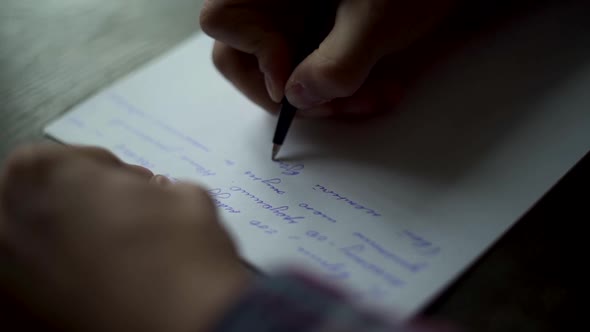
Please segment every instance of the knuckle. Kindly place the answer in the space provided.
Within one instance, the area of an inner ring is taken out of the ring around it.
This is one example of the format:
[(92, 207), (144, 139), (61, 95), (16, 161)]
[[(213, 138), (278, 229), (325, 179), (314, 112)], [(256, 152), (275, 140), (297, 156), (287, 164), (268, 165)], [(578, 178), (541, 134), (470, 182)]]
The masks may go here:
[(327, 56), (318, 51), (318, 60), (313, 69), (315, 80), (322, 83), (334, 96), (336, 98), (348, 97), (354, 94), (360, 87), (366, 78), (366, 75), (360, 75), (358, 68), (355, 68), (355, 65), (343, 59), (339, 59)]
[(4, 168), (4, 176), (8, 178), (13, 178), (18, 176), (22, 176), (44, 167), (47, 165), (49, 160), (44, 155), (42, 150), (44, 149), (36, 145), (25, 145), (19, 147), (12, 152), (10, 154), (6, 160)]
[(18, 189), (19, 187), (34, 186), (32, 187), (45, 185), (49, 178), (53, 176), (71, 160), (72, 155), (68, 149), (62, 145), (52, 144), (27, 144), (19, 147), (12, 151), (7, 158), (1, 170), (0, 181), (4, 192)]
[(91, 146), (84, 146), (76, 148), (76, 149), (81, 152), (85, 153), (85, 152), (89, 154), (90, 155), (94, 155), (98, 157), (98, 158), (102, 158), (112, 160), (116, 160), (117, 158), (113, 153), (106, 149), (101, 147)]
[(37, 200), (40, 199), (39, 191), (41, 186), (45, 183), (59, 156), (58, 148), (52, 146), (34, 145), (25, 145), (14, 150), (9, 156), (6, 161), (0, 177), (0, 201), (7, 215), (14, 216), (21, 218), (28, 218), (43, 215), (44, 210), (39, 207)]
[(203, 32), (217, 41), (221, 41), (243, 52), (256, 55), (260, 52), (264, 51), (269, 39), (274, 35), (267, 30), (272, 28), (263, 16), (255, 10), (246, 8), (240, 4), (235, 4), (236, 0), (228, 0), (224, 1), (208, 1), (202, 9), (199, 17), (200, 27)]
[(86, 157), (97, 162), (102, 162), (118, 166), (123, 164), (121, 160), (114, 154), (108, 150), (104, 148), (100, 147), (88, 146), (81, 146), (79, 147), (74, 147), (71, 151), (71, 156)]
[(199, 16), (199, 21), (202, 31), (208, 35), (214, 36), (216, 31), (221, 27), (223, 27), (223, 11), (219, 1), (209, 0), (204, 3)]
[(235, 65), (232, 57), (231, 50), (226, 46), (220, 43), (216, 43), (212, 53), (212, 59), (214, 65), (221, 74), (227, 77), (229, 76), (231, 72), (235, 69)]

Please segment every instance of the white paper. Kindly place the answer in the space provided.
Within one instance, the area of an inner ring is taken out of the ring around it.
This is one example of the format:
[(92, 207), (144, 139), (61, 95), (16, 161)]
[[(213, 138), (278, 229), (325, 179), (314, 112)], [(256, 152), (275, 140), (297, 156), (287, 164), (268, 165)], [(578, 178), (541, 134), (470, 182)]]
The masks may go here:
[[(270, 160), (271, 140), (277, 120), (252, 104), (219, 75), (209, 59), (213, 41), (197, 34), (162, 58), (84, 102), (45, 129), (49, 135), (65, 143), (97, 145), (111, 150), (127, 162), (143, 165), (160, 174), (198, 182), (208, 187), (222, 214), (223, 222), (236, 240), (244, 259), (265, 271), (295, 263), (348, 290), (360, 301), (397, 313), (403, 320), (412, 317), (481, 255), (587, 152), (590, 146), (590, 63), (589, 38), (579, 27), (584, 18), (576, 20), (534, 20), (470, 51), (428, 79), (407, 103), (389, 117), (361, 123), (348, 124), (325, 121), (296, 121), (281, 154), (287, 160), (279, 164)], [(556, 38), (563, 33), (569, 33), (569, 38)]]

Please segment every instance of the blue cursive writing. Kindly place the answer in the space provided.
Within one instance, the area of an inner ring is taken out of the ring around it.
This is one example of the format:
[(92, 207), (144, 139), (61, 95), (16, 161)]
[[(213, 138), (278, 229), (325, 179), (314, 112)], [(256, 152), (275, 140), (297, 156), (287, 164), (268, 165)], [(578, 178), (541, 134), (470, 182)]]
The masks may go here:
[(283, 170), (281, 174), (289, 176), (293, 176), (301, 174), (304, 168), (304, 164), (292, 164), (281, 161), (278, 161), (279, 167)]
[(359, 254), (364, 251), (364, 246), (360, 245), (356, 245), (354, 246), (340, 249), (345, 256), (349, 258), (354, 262), (367, 271), (372, 273), (386, 281), (389, 285), (396, 287), (400, 287), (405, 285), (405, 282), (400, 279), (392, 274), (381, 267), (362, 258)]
[(404, 229), (399, 235), (403, 238), (407, 239), (410, 243), (416, 250), (420, 254), (427, 256), (433, 256), (439, 254), (441, 250), (440, 247), (436, 246), (431, 242), (425, 239), (410, 231)]
[(427, 263), (411, 263), (392, 252), (387, 250), (373, 240), (361, 233), (357, 232), (353, 233), (353, 236), (361, 240), (370, 247), (379, 253), (380, 255), (406, 269), (414, 273), (418, 272), (427, 267)]
[(348, 271), (345, 270), (346, 267), (345, 264), (339, 263), (331, 263), (308, 250), (302, 247), (298, 247), (298, 252), (309, 259), (313, 262), (320, 266), (322, 269), (331, 274), (330, 277), (337, 279), (348, 279), (350, 275)]
[(163, 130), (174, 136), (183, 140), (192, 146), (196, 148), (206, 152), (210, 152), (209, 148), (204, 145), (195, 139), (183, 133), (163, 122), (159, 120), (152, 117), (145, 112), (141, 110), (136, 106), (132, 104), (127, 99), (122, 96), (115, 93), (110, 93), (110, 100), (116, 105), (130, 114), (146, 119), (150, 121), (155, 125), (159, 127)]
[(240, 193), (248, 197), (253, 200), (256, 204), (260, 206), (264, 209), (269, 211), (276, 216), (289, 223), (290, 224), (297, 224), (301, 220), (306, 218), (302, 216), (292, 216), (285, 213), (284, 212), (289, 210), (289, 206), (285, 206), (275, 207), (269, 204), (262, 200), (258, 197), (243, 189), (235, 186), (230, 188), (230, 191)]
[(266, 234), (273, 235), (278, 233), (278, 230), (275, 229), (265, 224), (260, 221), (256, 220), (252, 220), (248, 223), (252, 226), (258, 229), (263, 231)]
[(212, 189), (208, 191), (209, 194), (215, 206), (226, 212), (234, 214), (238, 214), (242, 212), (241, 211), (227, 204), (220, 201), (220, 200), (227, 199), (231, 198), (231, 194), (229, 193), (224, 192), (219, 188), (215, 189)]
[(333, 223), (335, 223), (338, 221), (328, 216), (324, 213), (310, 206), (310, 205), (306, 203), (302, 203), (298, 205), (300, 206), (299, 207), (306, 209), (306, 210), (311, 212), (314, 215), (322, 218)]
[(338, 201), (342, 201), (355, 208), (355, 209), (363, 211), (372, 216), (380, 218), (381, 214), (374, 210), (368, 208), (356, 202), (352, 201), (352, 200), (333, 191), (323, 186), (318, 184), (313, 187), (313, 190), (320, 191), (333, 197)]
[(164, 144), (157, 139), (153, 137), (125, 122), (119, 119), (112, 119), (109, 124), (114, 127), (119, 127), (129, 133), (135, 136), (165, 152), (171, 152), (176, 150)]
[(184, 161), (192, 166), (197, 173), (201, 175), (206, 177), (209, 176), (214, 176), (217, 174), (204, 167), (200, 164), (186, 156), (182, 156), (180, 160)]
[(278, 178), (266, 179), (259, 177), (251, 171), (248, 171), (244, 173), (250, 180), (260, 182), (267, 186), (269, 189), (277, 194), (282, 195), (286, 193), (286, 192), (278, 188), (277, 186), (281, 184), (282, 180)]

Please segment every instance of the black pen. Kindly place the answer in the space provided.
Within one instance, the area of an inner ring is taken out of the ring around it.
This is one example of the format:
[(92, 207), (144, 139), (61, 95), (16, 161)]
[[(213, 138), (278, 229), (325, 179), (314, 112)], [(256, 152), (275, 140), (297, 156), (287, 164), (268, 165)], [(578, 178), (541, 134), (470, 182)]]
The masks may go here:
[[(308, 11), (314, 13), (314, 15), (306, 19), (304, 27), (300, 32), (301, 39), (297, 48), (298, 52), (295, 57), (295, 65), (302, 61), (315, 50), (330, 31), (333, 26), (336, 6), (340, 1), (330, 0), (325, 0), (316, 2), (310, 2), (311, 6)], [(276, 160), (278, 154), (284, 142), (297, 111), (296, 107), (290, 104), (285, 96), (281, 103), (281, 107), (273, 141), (272, 156), (272, 160)]]
[[(278, 117), (278, 120), (273, 140), (272, 156), (272, 160), (275, 161), (277, 160), (277, 156), (284, 142), (295, 116), (298, 109), (289, 102), (286, 95), (282, 100)], [(298, 55), (298, 63), (311, 53), (312, 49), (302, 49)]]
[(286, 97), (282, 101), (281, 109), (279, 115), (278, 121), (275, 132), (273, 141), (272, 156), (272, 160), (276, 160), (276, 158), (283, 144), (288, 132), (292, 122), (296, 114), (297, 108), (290, 104)]

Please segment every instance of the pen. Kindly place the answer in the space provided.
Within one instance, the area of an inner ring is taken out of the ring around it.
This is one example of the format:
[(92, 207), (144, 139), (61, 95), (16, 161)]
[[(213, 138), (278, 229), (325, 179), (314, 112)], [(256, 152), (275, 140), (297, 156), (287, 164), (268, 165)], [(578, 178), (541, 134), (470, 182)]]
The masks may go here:
[[(330, 30), (333, 25), (336, 6), (338, 2), (333, 0), (322, 0), (324, 1), (312, 2), (313, 6), (310, 9), (310, 13), (313, 9), (314, 15), (306, 20), (305, 25), (300, 36), (304, 39), (299, 41), (298, 53), (295, 58), (298, 61), (302, 61), (314, 50), (318, 47), (320, 43)], [(276, 161), (279, 152), (284, 142), (297, 111), (296, 107), (290, 104), (286, 97), (282, 101), (277, 124), (273, 140), (272, 156), (272, 160)]]
[(282, 102), (281, 109), (279, 115), (278, 121), (275, 132), (273, 141), (272, 156), (272, 161), (276, 160), (278, 154), (283, 144), (295, 115), (297, 110), (294, 106), (290, 104), (286, 97)]
[[(281, 102), (281, 107), (279, 113), (278, 120), (273, 140), (272, 156), (272, 160), (275, 161), (277, 160), (277, 156), (284, 142), (297, 111), (297, 108), (291, 104), (285, 96)], [(298, 64), (301, 61), (313, 51), (313, 49), (310, 48), (306, 49), (301, 49), (297, 55)]]

